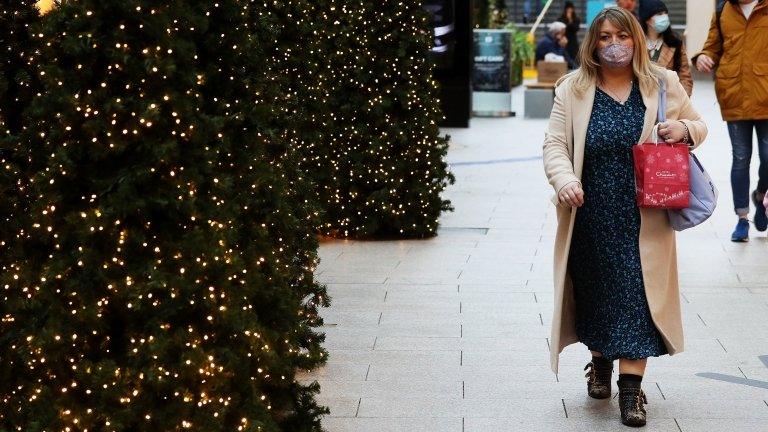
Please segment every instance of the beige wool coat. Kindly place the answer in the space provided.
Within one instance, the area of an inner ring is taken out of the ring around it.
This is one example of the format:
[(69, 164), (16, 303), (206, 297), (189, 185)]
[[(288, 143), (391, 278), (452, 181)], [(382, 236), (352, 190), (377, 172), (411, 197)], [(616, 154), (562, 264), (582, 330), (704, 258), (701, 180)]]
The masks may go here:
[[(559, 202), (558, 193), (568, 183), (581, 180), (586, 135), (594, 100), (595, 88), (594, 84), (579, 97), (571, 87), (571, 78), (566, 76), (556, 88), (554, 105), (544, 141), (543, 156), (546, 175), (555, 192), (552, 201), (557, 207), (557, 228), (554, 251), (554, 311), (551, 334), (551, 364), (553, 371), (557, 373), (560, 353), (566, 346), (578, 342), (575, 326), (575, 310), (573, 289), (567, 264), (577, 209), (573, 209), (565, 203)], [(659, 331), (670, 354), (680, 353), (684, 347), (679, 294), (675, 234), (669, 223), (665, 210), (640, 208), (641, 224), (639, 242), (642, 271), (648, 303), (653, 321)], [(707, 128), (693, 107), (676, 73), (672, 71), (664, 71), (667, 85), (667, 120), (681, 120), (687, 125), (694, 148), (703, 142), (707, 134)], [(646, 110), (640, 142), (650, 141), (652, 130), (657, 123), (658, 89), (649, 93), (643, 92), (642, 96)], [(586, 194), (584, 200), (590, 200)]]

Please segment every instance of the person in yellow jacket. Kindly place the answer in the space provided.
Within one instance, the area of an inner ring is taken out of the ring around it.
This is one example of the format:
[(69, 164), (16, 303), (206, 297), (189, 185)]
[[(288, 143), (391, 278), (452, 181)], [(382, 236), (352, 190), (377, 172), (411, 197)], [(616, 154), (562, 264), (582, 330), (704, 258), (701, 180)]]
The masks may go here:
[(749, 225), (748, 221), (750, 192), (749, 167), (753, 149), (752, 138), (754, 129), (757, 135), (760, 164), (757, 188), (750, 194), (756, 210), (753, 222), (757, 231), (766, 231), (768, 227), (768, 218), (762, 202), (768, 188), (768, 0), (728, 0), (712, 18), (708, 37), (703, 50), (692, 59), (699, 71), (708, 72), (715, 70), (715, 87), (723, 118), (727, 123), (732, 146), (733, 157), (731, 174), (734, 208), (739, 218), (731, 239), (736, 242), (749, 241)]

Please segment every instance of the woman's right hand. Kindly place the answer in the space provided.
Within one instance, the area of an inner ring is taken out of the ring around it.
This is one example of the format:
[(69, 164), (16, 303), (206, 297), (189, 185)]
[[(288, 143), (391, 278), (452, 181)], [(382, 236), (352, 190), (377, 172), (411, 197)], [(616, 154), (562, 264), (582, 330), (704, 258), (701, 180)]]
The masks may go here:
[(711, 72), (715, 64), (712, 58), (704, 54), (700, 54), (696, 61), (696, 66), (699, 71), (707, 73)]
[(580, 183), (574, 181), (564, 186), (560, 191), (558, 195), (560, 201), (565, 203), (572, 207), (581, 207), (584, 203), (584, 193)]

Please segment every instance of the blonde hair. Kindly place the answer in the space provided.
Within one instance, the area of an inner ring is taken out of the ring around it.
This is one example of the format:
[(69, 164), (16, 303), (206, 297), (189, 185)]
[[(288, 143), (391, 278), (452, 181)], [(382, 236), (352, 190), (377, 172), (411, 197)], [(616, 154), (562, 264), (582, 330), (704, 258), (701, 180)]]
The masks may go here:
[(568, 75), (572, 80), (572, 87), (577, 94), (583, 94), (589, 87), (597, 82), (601, 66), (597, 53), (597, 48), (603, 23), (607, 21), (620, 30), (629, 33), (634, 43), (634, 51), (632, 63), (632, 68), (642, 90), (649, 93), (659, 87), (658, 79), (663, 76), (663, 69), (652, 62), (646, 49), (645, 35), (636, 17), (624, 9), (616, 7), (611, 7), (603, 10), (595, 17), (581, 45), (579, 53), (580, 68)]

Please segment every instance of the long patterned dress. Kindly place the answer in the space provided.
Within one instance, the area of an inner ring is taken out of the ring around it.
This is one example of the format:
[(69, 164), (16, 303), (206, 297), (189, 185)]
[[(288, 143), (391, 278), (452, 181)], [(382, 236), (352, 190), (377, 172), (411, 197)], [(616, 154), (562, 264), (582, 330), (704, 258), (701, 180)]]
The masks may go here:
[(577, 211), (569, 261), (569, 269), (573, 284), (576, 308), (576, 328), (579, 339), (591, 350), (601, 352), (606, 359), (639, 359), (667, 354), (667, 350), (660, 334), (652, 320), (644, 288), (639, 249), (640, 215), (635, 198), (635, 186), (631, 148), (639, 140), (643, 127), (645, 108), (637, 83), (634, 83), (628, 100), (622, 105), (601, 90), (597, 89), (586, 137), (582, 182), (586, 202)]

